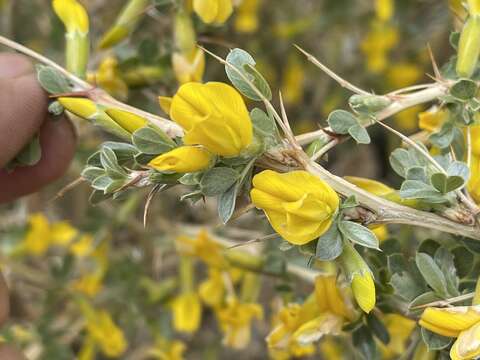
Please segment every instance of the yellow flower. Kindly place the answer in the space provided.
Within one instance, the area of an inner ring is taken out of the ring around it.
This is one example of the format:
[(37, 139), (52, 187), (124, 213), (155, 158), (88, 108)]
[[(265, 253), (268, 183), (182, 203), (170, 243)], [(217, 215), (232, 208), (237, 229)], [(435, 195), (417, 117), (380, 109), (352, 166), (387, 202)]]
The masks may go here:
[(243, 0), (239, 6), (236, 11), (235, 28), (238, 32), (249, 33), (255, 32), (258, 28), (258, 15), (260, 0)]
[(330, 227), (339, 206), (339, 198), (335, 191), (326, 183), (305, 171), (298, 171), (282, 174), (270, 170), (266, 170), (253, 177), (253, 188), (251, 194), (253, 204), (264, 211), (272, 226), (284, 239), (293, 244), (300, 245), (307, 243), (324, 234)]
[(238, 349), (244, 349), (249, 344), (251, 335), (251, 323), (254, 318), (262, 319), (263, 315), (263, 310), (259, 304), (253, 303), (241, 303), (235, 298), (229, 298), (225, 307), (221, 308), (217, 311), (218, 320), (223, 333), (224, 333), (223, 344), (231, 348)]
[(192, 238), (185, 236), (179, 236), (176, 240), (176, 244), (177, 250), (180, 254), (185, 255), (198, 257), (208, 265), (212, 267), (220, 268), (224, 268), (227, 264), (223, 254), (223, 247), (212, 240), (206, 231), (202, 229), (196, 238)]
[(315, 281), (315, 289), (314, 293), (310, 295), (302, 305), (295, 304), (291, 304), (280, 310), (275, 321), (274, 328), (267, 337), (267, 343), (270, 351), (275, 359), (287, 359), (291, 356), (298, 356), (311, 354), (315, 351), (311, 344), (325, 335), (339, 333), (344, 322), (353, 319), (353, 312), (351, 306), (343, 292), (337, 287), (336, 276), (330, 275), (319, 275)]
[(84, 257), (91, 253), (93, 250), (94, 244), (94, 240), (92, 236), (88, 234), (86, 234), (82, 236), (76, 241), (70, 245), (70, 252), (76, 256), (79, 257)]
[(399, 37), (398, 31), (395, 27), (379, 22), (373, 22), (371, 29), (367, 35), (363, 40), (360, 47), (362, 52), (366, 58), (368, 70), (374, 73), (379, 73), (385, 70), (388, 64), (388, 55), (391, 49), (398, 43)]
[(109, 117), (115, 121), (118, 125), (128, 132), (133, 134), (135, 131), (148, 125), (148, 121), (144, 118), (138, 115), (124, 110), (111, 108), (106, 110), (105, 111)]
[(385, 325), (390, 335), (390, 342), (387, 344), (380, 343), (380, 347), (384, 360), (395, 358), (405, 352), (407, 343), (410, 340), (412, 331), (415, 329), (416, 323), (412, 320), (397, 314), (386, 314), (383, 319)]
[(91, 273), (87, 273), (72, 283), (72, 288), (76, 291), (89, 297), (94, 297), (100, 292), (102, 288), (104, 275), (104, 271), (98, 269)]
[(190, 82), (181, 86), (171, 102), (170, 117), (184, 128), (186, 132), (183, 142), (188, 145), (202, 145), (216, 155), (227, 156), (237, 156), (251, 144), (253, 136), (252, 124), (244, 101), (239, 93), (232, 87), (226, 84), (217, 82), (211, 82), (204, 84)]
[(66, 28), (66, 40), (67, 44), (66, 55), (67, 69), (72, 72), (81, 77), (85, 77), (89, 53), (89, 40), (88, 36), (89, 28), (89, 22), (88, 15), (84, 7), (75, 0), (53, 0), (53, 7), (55, 12), (64, 24)]
[(295, 104), (302, 100), (303, 94), (303, 87), (306, 76), (305, 75), (304, 67), (301, 62), (299, 62), (297, 58), (293, 57), (289, 60), (283, 76), (282, 92), (284, 99), (287, 104)]
[(361, 274), (357, 274), (353, 275), (352, 284), (351, 283), (353, 293), (357, 302), (360, 307), (364, 312), (368, 313), (374, 308), (376, 300), (375, 297), (375, 287), (371, 273), (367, 272)]
[(320, 349), (320, 353), (321, 353), (323, 357), (322, 358), (329, 360), (340, 360), (344, 358), (343, 356), (343, 352), (342, 347), (339, 343), (335, 342), (332, 336), (330, 336), (321, 342), (319, 347)]
[(90, 73), (87, 78), (89, 82), (97, 85), (106, 91), (111, 95), (121, 100), (125, 100), (128, 96), (128, 87), (127, 85), (121, 76), (119, 71), (117, 58), (111, 57), (106, 57), (101, 63), (96, 73)]
[(473, 198), (477, 204), (480, 204), (480, 156), (473, 155), (471, 159), (470, 172), (471, 172), (469, 181), (467, 185), (467, 188), (470, 194)]
[(377, 18), (382, 21), (388, 21), (392, 18), (395, 4), (394, 5), (394, 0), (376, 0), (375, 2), (375, 6), (376, 14)]
[(193, 146), (181, 146), (159, 156), (150, 161), (149, 166), (159, 171), (168, 171), (182, 173), (198, 172), (207, 168), (212, 164), (213, 157), (209, 152), (201, 147)]
[(177, 81), (181, 84), (185, 84), (189, 82), (201, 82), (205, 71), (205, 52), (201, 49), (194, 49), (191, 53), (187, 55), (180, 52), (174, 52), (172, 56), (172, 62), (173, 70), (175, 74)]
[(419, 126), (420, 129), (425, 130), (429, 132), (435, 132), (439, 130), (448, 117), (448, 110), (441, 110), (435, 107), (423, 112), (418, 114)]
[(399, 88), (409, 86), (414, 84), (423, 77), (423, 72), (421, 68), (417, 64), (409, 63), (398, 63), (390, 66), (386, 75), (388, 81), (391, 86), (395, 88)]
[(462, 306), (446, 308), (436, 308), (430, 307), (424, 310), (419, 322), (420, 326), (440, 335), (444, 336), (457, 338), (451, 349), (450, 354), (452, 360), (464, 360), (477, 358), (480, 354), (480, 304), (473, 306)]
[(95, 342), (100, 348), (103, 354), (110, 357), (117, 357), (122, 355), (126, 351), (127, 343), (122, 331), (113, 321), (111, 316), (108, 312), (101, 310), (99, 311), (93, 310), (87, 314), (87, 330), (89, 334)]
[(55, 245), (65, 246), (77, 236), (78, 231), (66, 222), (59, 222), (50, 224), (47, 218), (42, 213), (37, 213), (30, 216), (29, 221), (29, 229), (21, 245), (22, 249), (28, 253), (38, 256), (44, 254), (50, 246)]
[(172, 302), (171, 305), (173, 313), (173, 326), (176, 331), (187, 333), (194, 333), (200, 327), (202, 307), (199, 296), (193, 292), (189, 292), (178, 295)]
[(223, 303), (225, 294), (225, 288), (223, 276), (224, 273), (217, 268), (210, 267), (208, 270), (208, 278), (199, 285), (199, 293), (200, 297), (204, 303), (211, 307), (215, 308), (219, 308), (222, 303)]
[(233, 11), (232, 0), (193, 0), (193, 8), (196, 14), (201, 18), (204, 23), (209, 24), (215, 24), (217, 25), (222, 24), (229, 18)]
[(153, 348), (147, 353), (155, 359), (162, 360), (184, 360), (184, 353), (186, 349), (186, 345), (182, 341), (176, 340), (169, 340), (158, 335)]

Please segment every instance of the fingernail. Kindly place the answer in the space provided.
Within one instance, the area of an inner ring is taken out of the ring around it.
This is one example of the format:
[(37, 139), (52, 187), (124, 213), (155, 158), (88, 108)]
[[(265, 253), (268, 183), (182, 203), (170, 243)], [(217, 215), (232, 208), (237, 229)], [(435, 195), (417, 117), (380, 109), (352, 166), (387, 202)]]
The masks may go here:
[(18, 77), (27, 73), (31, 72), (33, 69), (32, 63), (25, 57), (21, 55), (12, 53), (5, 53), (0, 55), (0, 79), (10, 79)]

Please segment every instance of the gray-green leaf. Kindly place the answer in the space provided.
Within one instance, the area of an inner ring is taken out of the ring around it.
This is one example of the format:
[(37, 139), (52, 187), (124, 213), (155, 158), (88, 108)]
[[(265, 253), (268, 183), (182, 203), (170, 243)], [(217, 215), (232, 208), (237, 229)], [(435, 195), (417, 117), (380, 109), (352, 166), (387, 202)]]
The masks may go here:
[(200, 183), (201, 190), (204, 195), (209, 196), (216, 196), (225, 193), (239, 178), (238, 172), (230, 168), (224, 167), (217, 167), (207, 171), (203, 176)]
[(339, 229), (344, 236), (346, 238), (362, 246), (379, 250), (379, 243), (377, 238), (373, 232), (367, 228), (360, 224), (350, 221), (339, 221)]
[(440, 296), (444, 297), (444, 298), (448, 296), (446, 279), (444, 275), (441, 270), (433, 259), (428, 254), (422, 253), (417, 253), (415, 261), (418, 268), (423, 277), (430, 287)]

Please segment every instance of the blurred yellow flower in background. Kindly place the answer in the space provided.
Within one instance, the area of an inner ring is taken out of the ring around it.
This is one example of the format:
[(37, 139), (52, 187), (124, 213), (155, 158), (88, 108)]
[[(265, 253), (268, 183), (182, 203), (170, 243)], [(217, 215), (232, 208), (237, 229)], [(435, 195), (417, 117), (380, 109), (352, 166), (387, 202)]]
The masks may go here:
[(448, 117), (448, 111), (443, 109), (439, 109), (435, 107), (420, 113), (418, 115), (419, 124), (418, 125), (420, 129), (425, 130), (429, 132), (434, 132), (439, 131), (441, 127)]
[(197, 293), (191, 292), (186, 293), (182, 293), (172, 300), (171, 305), (173, 313), (173, 326), (176, 331), (187, 333), (193, 333), (197, 331), (200, 325), (202, 310), (200, 298)]
[(179, 52), (174, 52), (172, 55), (172, 64), (173, 70), (178, 82), (181, 84), (184, 84), (190, 82), (201, 82), (205, 71), (205, 54), (203, 50), (198, 48), (186, 54)]
[(58, 245), (61, 246), (66, 246), (78, 235), (78, 231), (67, 222), (62, 222), (50, 223), (46, 217), (40, 213), (35, 213), (30, 216), (29, 221), (29, 228), (22, 242), (19, 246), (18, 251), (37, 256), (43, 255), (50, 248), (48, 247)]
[(260, 304), (254, 303), (246, 303), (240, 302), (236, 297), (229, 297), (227, 300), (226, 306), (217, 310), (217, 317), (222, 331), (224, 335), (223, 344), (231, 348), (238, 349), (243, 349), (250, 343), (251, 331), (251, 322), (255, 319), (262, 319), (263, 315), (263, 310)]
[(236, 9), (235, 28), (238, 32), (247, 33), (251, 33), (255, 32), (258, 28), (259, 20), (259, 14), (260, 0), (243, 0), (240, 4)]
[(383, 317), (383, 321), (387, 329), (390, 336), (390, 340), (388, 344), (379, 343), (384, 360), (393, 359), (403, 354), (406, 350), (408, 341), (410, 340), (412, 333), (416, 325), (415, 321), (398, 314), (387, 314)]
[(115, 57), (109, 56), (104, 59), (100, 64), (97, 71), (93, 73), (89, 73), (87, 76), (88, 83), (89, 82), (97, 85), (106, 91), (111, 95), (121, 100), (126, 100), (128, 96), (128, 86), (122, 77), (118, 65), (118, 61)]
[(296, 56), (291, 56), (288, 61), (285, 70), (283, 74), (282, 93), (285, 103), (290, 104), (295, 104), (301, 101), (303, 96), (304, 84), (306, 77), (304, 66), (299, 60)]
[(384, 21), (389, 21), (392, 17), (394, 13), (395, 5), (394, 0), (375, 0), (375, 4), (376, 16), (379, 20)]
[(375, 22), (371, 24), (371, 29), (361, 43), (360, 48), (363, 54), (366, 58), (367, 69), (373, 73), (381, 73), (387, 68), (389, 52), (393, 49), (398, 42), (399, 38), (398, 30), (394, 27), (388, 24)]
[(177, 237), (176, 242), (177, 251), (181, 254), (191, 256), (197, 257), (210, 266), (220, 268), (226, 267), (226, 261), (223, 254), (223, 247), (211, 239), (208, 233), (204, 230), (201, 230), (195, 239), (187, 236), (181, 236)]
[(232, 15), (233, 9), (232, 0), (193, 0), (193, 9), (197, 15), (201, 18), (204, 23), (209, 24), (220, 25), (224, 23)]
[(157, 336), (154, 346), (149, 350), (148, 354), (155, 359), (162, 360), (184, 360), (184, 353), (187, 349), (186, 344), (179, 340), (170, 340), (165, 338), (161, 336)]
[(231, 86), (218, 82), (211, 82), (204, 84), (190, 82), (181, 86), (171, 102), (170, 117), (176, 122), (183, 127), (186, 133), (184, 137), (184, 143), (188, 145), (202, 145), (214, 154), (229, 157), (238, 155), (251, 144), (253, 137), (253, 127), (244, 101), (240, 94)]
[(252, 204), (264, 211), (272, 227), (286, 240), (297, 245), (305, 244), (324, 234), (330, 227), (339, 206), (339, 198), (335, 191), (325, 182), (305, 171), (294, 171), (282, 174), (270, 170), (266, 170), (254, 176), (253, 181), (253, 188), (251, 192)]

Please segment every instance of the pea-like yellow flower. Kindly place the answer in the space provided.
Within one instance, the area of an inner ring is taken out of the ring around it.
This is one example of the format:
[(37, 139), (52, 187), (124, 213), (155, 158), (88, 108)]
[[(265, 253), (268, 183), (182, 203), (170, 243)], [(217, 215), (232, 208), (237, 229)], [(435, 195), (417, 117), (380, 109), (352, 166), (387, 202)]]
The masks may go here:
[(205, 52), (201, 49), (195, 49), (188, 54), (185, 54), (178, 52), (173, 53), (172, 58), (172, 62), (173, 70), (177, 79), (180, 84), (184, 84), (190, 82), (201, 82), (204, 74), (205, 68)]
[(176, 247), (178, 252), (182, 255), (198, 257), (204, 262), (211, 267), (218, 268), (225, 268), (227, 264), (223, 254), (224, 248), (213, 240), (206, 231), (202, 230), (194, 239), (186, 236), (179, 236), (176, 240)]
[(440, 109), (434, 107), (426, 111), (419, 113), (418, 116), (419, 123), (418, 125), (420, 129), (430, 132), (434, 132), (439, 131), (444, 123), (448, 118), (448, 110)]
[(66, 222), (58, 222), (51, 224), (45, 216), (39, 212), (30, 216), (29, 221), (29, 228), (24, 239), (20, 245), (20, 250), (33, 255), (38, 256), (43, 255), (50, 247), (55, 245), (66, 246), (78, 235), (78, 231)]
[(83, 79), (85, 77), (89, 53), (89, 40), (88, 36), (89, 30), (89, 20), (88, 15), (84, 7), (77, 0), (53, 0), (53, 7), (55, 12), (64, 24), (66, 28), (66, 41), (67, 45), (66, 54), (67, 69)]
[(361, 49), (366, 58), (367, 66), (368, 70), (374, 73), (379, 73), (385, 70), (388, 64), (388, 54), (398, 42), (399, 38), (399, 34), (397, 28), (388, 24), (381, 22), (374, 22), (371, 29), (367, 35), (363, 40), (361, 44)]
[(239, 32), (246, 33), (250, 33), (254, 32), (258, 29), (259, 19), (259, 10), (260, 0), (243, 0), (236, 10), (235, 29)]
[(217, 315), (220, 326), (224, 334), (223, 343), (224, 345), (234, 349), (243, 349), (250, 343), (251, 333), (251, 322), (255, 319), (262, 319), (263, 315), (263, 310), (259, 304), (253, 303), (243, 303), (235, 298), (229, 298), (225, 307), (220, 308), (217, 312)]
[(120, 100), (125, 100), (128, 96), (128, 87), (121, 75), (119, 68), (118, 60), (114, 57), (110, 56), (104, 59), (99, 66), (97, 71), (94, 73), (88, 73), (87, 80), (91, 83), (97, 85), (106, 91), (111, 95), (116, 98)]
[(187, 292), (177, 296), (171, 303), (173, 314), (173, 326), (176, 331), (187, 333), (194, 333), (199, 328), (201, 320), (201, 313), (202, 309), (199, 296), (194, 292)]
[(217, 82), (211, 82), (204, 84), (191, 82), (181, 86), (173, 98), (170, 110), (170, 117), (176, 122), (183, 127), (186, 133), (183, 140), (186, 145), (202, 145), (214, 154), (228, 157), (237, 156), (252, 143), (253, 135), (253, 127), (244, 101), (240, 94), (232, 87), (226, 84)]
[(220, 269), (211, 267), (208, 270), (208, 278), (199, 285), (199, 293), (200, 297), (204, 303), (213, 308), (219, 308), (224, 300), (225, 294), (225, 286), (224, 282), (223, 273)]
[(110, 118), (114, 120), (117, 124), (125, 130), (132, 134), (136, 131), (148, 125), (148, 121), (144, 118), (136, 114), (124, 110), (112, 108), (105, 111)]
[(222, 24), (232, 15), (233, 9), (232, 0), (193, 0), (193, 8), (196, 14), (201, 18), (204, 23), (209, 24), (213, 24), (218, 25)]
[(168, 171), (180, 173), (189, 173), (203, 170), (209, 167), (212, 161), (213, 157), (210, 152), (200, 147), (194, 146), (181, 146), (159, 156), (150, 161), (149, 166), (159, 171)]
[(306, 76), (303, 64), (295, 57), (289, 58), (289, 60), (283, 76), (282, 92), (284, 99), (287, 104), (295, 104), (302, 100), (303, 94), (304, 84)]
[(253, 204), (264, 211), (272, 226), (284, 239), (293, 244), (300, 245), (310, 242), (325, 233), (330, 227), (339, 206), (339, 198), (335, 191), (326, 183), (305, 171), (298, 171), (282, 174), (270, 170), (266, 170), (253, 177), (253, 187), (251, 194)]
[(148, 355), (152, 356), (154, 359), (161, 360), (184, 360), (184, 353), (187, 349), (185, 343), (179, 340), (170, 340), (163, 337), (159, 335), (156, 338), (154, 346), (148, 351)]
[(452, 360), (461, 360), (474, 359), (480, 356), (480, 305), (462, 306), (446, 308), (438, 308), (430, 307), (424, 310), (419, 322), (421, 326), (437, 334), (448, 337), (453, 337), (457, 338), (450, 351), (450, 356)]
[(406, 346), (411, 337), (413, 331), (416, 325), (415, 321), (398, 314), (392, 314), (388, 314), (383, 317), (383, 321), (390, 335), (390, 340), (388, 344), (379, 343), (383, 357), (381, 358), (387, 360), (396, 358), (401, 355), (406, 351)]
[(87, 316), (87, 330), (88, 332), (98, 345), (103, 353), (107, 356), (112, 357), (117, 357), (123, 354), (127, 348), (127, 343), (122, 330), (114, 323), (110, 314), (105, 311), (101, 310)]
[(388, 21), (392, 18), (394, 11), (394, 0), (376, 0), (375, 2), (375, 6), (376, 14), (377, 18), (382, 21)]
[(267, 343), (273, 358), (283, 359), (287, 359), (291, 356), (298, 356), (311, 354), (315, 351), (311, 344), (323, 336), (330, 334), (338, 334), (341, 330), (342, 325), (347, 321), (352, 320), (354, 314), (350, 303), (344, 293), (342, 288), (337, 287), (336, 276), (332, 275), (319, 275), (315, 281), (315, 290), (305, 301), (302, 305), (296, 304), (290, 304), (280, 310), (275, 319), (273, 329), (267, 337)]

